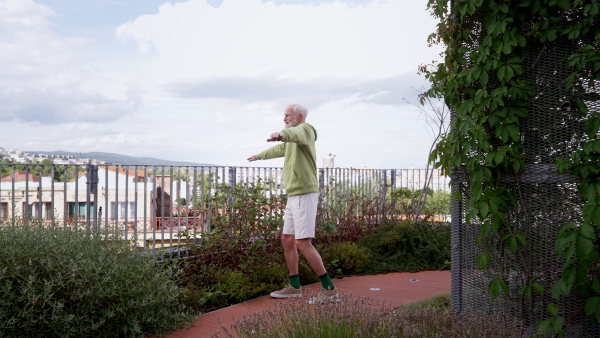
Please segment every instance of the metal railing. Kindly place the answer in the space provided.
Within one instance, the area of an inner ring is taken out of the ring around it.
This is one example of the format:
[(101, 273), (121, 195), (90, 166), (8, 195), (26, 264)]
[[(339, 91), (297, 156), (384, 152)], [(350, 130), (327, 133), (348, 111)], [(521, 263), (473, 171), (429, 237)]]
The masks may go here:
[[(168, 247), (182, 243), (181, 231), (193, 231), (193, 237), (212, 230), (212, 218), (229, 212), (231, 199), (236, 197), (222, 188), (260, 186), (265, 197), (277, 197), (285, 194), (282, 179), (282, 168), (268, 167), (243, 167), (203, 166), (183, 167), (165, 166), (89, 165), (85, 167), (74, 165), (34, 164), (0, 163), (0, 224), (14, 224), (22, 219), (40, 219), (46, 223), (52, 223), (77, 229), (92, 228), (120, 231), (126, 239), (136, 239), (141, 247)], [(389, 218), (404, 219), (411, 217), (414, 196), (421, 193), (426, 177), (431, 179), (427, 192), (430, 196), (429, 204), (440, 207), (431, 207), (427, 214), (440, 221), (449, 221), (449, 179), (436, 170), (428, 172), (421, 169), (362, 169), (322, 168), (317, 170), (319, 175), (321, 208), (327, 213), (343, 212), (345, 204), (340, 201), (351, 194), (358, 199), (374, 201), (376, 213), (371, 212), (372, 217), (379, 219)], [(361, 213), (360, 209), (345, 212)]]

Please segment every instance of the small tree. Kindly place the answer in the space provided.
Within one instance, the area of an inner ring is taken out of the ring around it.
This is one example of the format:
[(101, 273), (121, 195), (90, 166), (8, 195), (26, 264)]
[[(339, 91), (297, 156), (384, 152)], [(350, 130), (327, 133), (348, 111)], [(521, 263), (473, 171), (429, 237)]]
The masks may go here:
[[(450, 124), (450, 111), (446, 105), (439, 96), (429, 96), (423, 87), (418, 96), (420, 101), (414, 104), (420, 117), (425, 123), (427, 127), (427, 131), (432, 141), (431, 145), (429, 149), (427, 161), (425, 169), (425, 180), (422, 187), (423, 192), (429, 191), (431, 186), (436, 159), (433, 155), (433, 150), (437, 147), (438, 143), (448, 132)], [(415, 219), (419, 219), (426, 205), (429, 194), (422, 193), (417, 196), (416, 204), (414, 209), (415, 215)], [(427, 72), (427, 66), (419, 66), (419, 74)]]

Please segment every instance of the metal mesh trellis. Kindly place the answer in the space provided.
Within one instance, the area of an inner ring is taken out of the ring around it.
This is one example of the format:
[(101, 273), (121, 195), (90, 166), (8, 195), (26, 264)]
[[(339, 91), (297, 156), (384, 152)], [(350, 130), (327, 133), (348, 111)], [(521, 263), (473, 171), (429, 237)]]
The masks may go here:
[[(505, 177), (501, 182), (518, 200), (517, 206), (506, 212), (512, 230), (523, 232), (527, 240), (527, 248), (522, 252), (513, 253), (501, 244), (499, 236), (491, 234), (481, 245), (477, 244), (481, 223), (474, 219), (466, 224), (465, 217), (469, 210), (465, 207), (469, 198), (469, 181), (467, 172), (458, 168), (454, 171), (452, 177), (452, 190), (462, 197), (452, 203), (452, 304), (456, 310), (461, 311), (467, 308), (496, 312), (501, 311), (522, 320), (524, 326), (532, 331), (534, 324), (550, 316), (546, 308), (552, 302), (562, 307), (561, 315), (570, 321), (566, 332), (568, 336), (600, 336), (600, 326), (593, 317), (588, 317), (581, 310), (585, 300), (575, 296), (564, 296), (557, 300), (552, 297), (551, 290), (562, 271), (564, 260), (558, 258), (555, 252), (555, 239), (560, 228), (567, 222), (582, 224), (582, 203), (579, 196), (577, 182), (572, 176), (559, 174), (555, 165), (557, 157), (568, 155), (581, 148), (587, 137), (584, 130), (586, 116), (577, 110), (575, 102), (579, 98), (587, 104), (589, 112), (597, 112), (600, 108), (597, 97), (598, 91), (583, 84), (567, 90), (566, 80), (573, 70), (568, 67), (567, 57), (587, 41), (559, 38), (554, 41), (541, 43), (529, 38), (525, 48), (515, 49), (514, 55), (521, 58), (524, 80), (533, 88), (533, 95), (528, 105), (529, 117), (522, 119), (521, 128), (521, 137), (527, 170), (514, 177)], [(473, 51), (483, 39), (483, 30), (477, 14), (462, 24), (472, 28), (472, 38), (462, 44)], [(510, 294), (493, 299), (488, 290), (488, 284), (497, 276), (509, 282)], [(534, 278), (545, 288), (546, 293), (528, 298), (523, 296), (521, 288)], [(482, 252), (493, 253), (493, 259), (486, 270), (477, 270), (477, 259)], [(485, 4), (479, 15), (485, 15)]]

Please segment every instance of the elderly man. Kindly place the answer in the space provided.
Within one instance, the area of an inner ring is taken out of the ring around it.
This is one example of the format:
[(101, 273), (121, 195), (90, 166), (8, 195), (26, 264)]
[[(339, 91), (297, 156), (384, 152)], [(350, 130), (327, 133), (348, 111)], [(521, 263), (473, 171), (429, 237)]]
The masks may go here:
[(306, 108), (297, 104), (292, 104), (286, 108), (284, 115), (285, 130), (271, 134), (267, 142), (282, 141), (282, 142), (256, 155), (249, 157), (249, 161), (263, 160), (284, 157), (284, 168), (283, 173), (284, 187), (288, 195), (281, 238), (290, 279), (289, 283), (284, 289), (270, 293), (273, 298), (289, 298), (302, 296), (302, 291), (299, 279), (298, 260), (298, 250), (302, 253), (312, 268), (319, 277), (323, 288), (313, 297), (308, 302), (312, 304), (338, 300), (338, 292), (335, 288), (325, 268), (321, 257), (310, 241), (315, 237), (315, 228), (319, 190), (317, 176), (315, 143), (317, 136), (315, 128), (311, 125), (305, 122), (308, 112)]

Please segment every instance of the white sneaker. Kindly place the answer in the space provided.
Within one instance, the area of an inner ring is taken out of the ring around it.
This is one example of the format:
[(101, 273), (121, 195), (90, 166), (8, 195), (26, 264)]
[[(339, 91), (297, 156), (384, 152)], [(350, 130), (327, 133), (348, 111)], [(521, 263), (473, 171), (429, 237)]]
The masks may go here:
[(302, 297), (302, 288), (297, 289), (292, 286), (289, 283), (286, 287), (281, 290), (270, 293), (270, 296), (274, 298), (295, 298)]
[(310, 298), (308, 301), (309, 304), (321, 304), (334, 302), (338, 302), (339, 300), (339, 294), (337, 290), (338, 289), (330, 290), (321, 289), (315, 296)]

